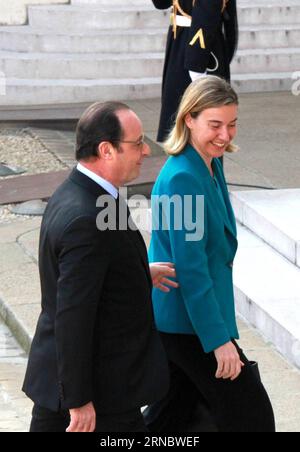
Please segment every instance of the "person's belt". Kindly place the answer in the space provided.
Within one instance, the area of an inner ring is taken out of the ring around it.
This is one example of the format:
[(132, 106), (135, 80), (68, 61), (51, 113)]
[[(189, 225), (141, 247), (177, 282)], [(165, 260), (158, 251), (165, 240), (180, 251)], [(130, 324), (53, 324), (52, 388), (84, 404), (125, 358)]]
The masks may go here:
[(192, 19), (191, 18), (180, 15), (176, 15), (172, 14), (171, 17), (171, 23), (173, 26), (186, 27), (191, 27), (192, 21)]

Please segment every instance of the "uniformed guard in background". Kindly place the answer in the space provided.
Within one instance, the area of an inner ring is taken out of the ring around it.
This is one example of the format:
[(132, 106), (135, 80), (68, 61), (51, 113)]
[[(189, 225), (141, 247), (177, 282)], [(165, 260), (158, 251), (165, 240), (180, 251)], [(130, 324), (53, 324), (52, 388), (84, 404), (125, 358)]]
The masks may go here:
[(172, 6), (171, 23), (168, 34), (162, 89), (162, 106), (157, 141), (164, 142), (172, 126), (182, 95), (189, 84), (196, 79), (204, 74), (221, 76), (230, 82), (230, 65), (237, 47), (238, 37), (238, 30), (236, 0), (152, 0), (154, 5), (158, 9), (166, 9)]

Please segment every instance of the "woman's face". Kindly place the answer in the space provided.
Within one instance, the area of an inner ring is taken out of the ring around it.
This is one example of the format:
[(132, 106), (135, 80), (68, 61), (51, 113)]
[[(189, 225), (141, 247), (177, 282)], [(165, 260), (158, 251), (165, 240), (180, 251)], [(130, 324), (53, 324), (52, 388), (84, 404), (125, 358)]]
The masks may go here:
[(228, 146), (234, 138), (236, 134), (238, 105), (230, 105), (216, 108), (210, 108), (205, 110), (196, 118), (192, 118), (190, 114), (186, 116), (185, 121), (187, 126), (190, 130), (190, 143), (202, 154), (209, 159), (214, 158), (218, 158), (223, 156)]

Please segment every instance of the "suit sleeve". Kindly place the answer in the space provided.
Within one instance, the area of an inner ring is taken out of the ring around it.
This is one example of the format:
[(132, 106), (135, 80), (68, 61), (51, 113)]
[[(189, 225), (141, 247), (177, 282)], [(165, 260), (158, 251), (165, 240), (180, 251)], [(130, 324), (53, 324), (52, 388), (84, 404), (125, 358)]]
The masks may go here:
[(105, 276), (109, 262), (109, 257), (106, 232), (101, 232), (104, 239), (100, 241), (101, 236), (96, 227), (95, 218), (85, 217), (80, 217), (70, 224), (61, 238), (59, 260), (59, 276), (57, 292), (57, 307), (55, 329), (58, 369), (58, 377), (62, 395), (62, 408), (67, 409), (80, 407), (93, 400), (93, 382), (92, 378), (93, 358), (93, 338), (95, 322)]
[(160, 9), (167, 9), (172, 6), (172, 0), (152, 0), (153, 4), (154, 4), (155, 8)]
[(202, 73), (206, 71), (208, 64), (216, 33), (220, 27), (222, 16), (223, 0), (196, 0), (192, 14), (192, 23), (186, 49), (185, 60), (185, 69), (188, 70)]
[[(208, 253), (207, 246), (209, 230), (209, 226), (207, 222), (207, 215), (208, 207), (205, 203), (205, 195), (204, 198), (204, 213), (199, 207), (197, 200), (197, 196), (206, 194), (199, 186), (199, 182), (189, 174), (185, 173), (176, 176), (171, 179), (169, 183), (169, 196), (176, 194), (182, 196), (182, 203), (186, 202), (181, 194), (189, 195), (193, 202), (192, 207), (193, 217), (189, 218), (185, 216), (183, 220), (183, 228), (176, 228), (173, 223), (170, 226), (170, 239), (172, 254), (175, 264), (177, 277), (183, 297), (186, 309), (194, 329), (199, 338), (206, 353), (210, 352), (230, 341), (230, 335), (225, 324), (214, 290), (214, 283), (211, 276), (208, 263)], [(192, 224), (197, 224), (198, 236), (198, 241), (187, 240), (188, 235), (191, 234)]]

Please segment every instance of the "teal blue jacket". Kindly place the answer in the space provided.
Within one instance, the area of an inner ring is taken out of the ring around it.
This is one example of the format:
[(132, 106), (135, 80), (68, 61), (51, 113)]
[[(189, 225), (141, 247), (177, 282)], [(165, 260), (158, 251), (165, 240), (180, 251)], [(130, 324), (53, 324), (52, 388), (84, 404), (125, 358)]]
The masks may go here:
[[(212, 178), (205, 163), (199, 154), (192, 146), (188, 145), (180, 155), (170, 157), (162, 169), (154, 186), (152, 194), (152, 204), (153, 228), (149, 254), (149, 262), (160, 262), (165, 261), (174, 262), (180, 287), (166, 294), (155, 288), (153, 292), (153, 304), (158, 331), (169, 333), (194, 334), (198, 336), (204, 349), (208, 353), (228, 342), (239, 337), (236, 323), (232, 274), (233, 261), (237, 250), (237, 235), (236, 224), (221, 164), (217, 159), (213, 159), (214, 178)], [(176, 210), (173, 203), (168, 207), (165, 200), (175, 195), (177, 205)], [(188, 212), (190, 203), (193, 212), (185, 214), (185, 208), (178, 208), (180, 199)], [(201, 200), (204, 200), (203, 210), (201, 206)], [(170, 206), (171, 215), (167, 215)], [(164, 200), (163, 195), (167, 195)]]

